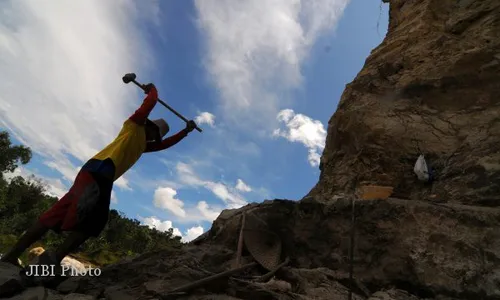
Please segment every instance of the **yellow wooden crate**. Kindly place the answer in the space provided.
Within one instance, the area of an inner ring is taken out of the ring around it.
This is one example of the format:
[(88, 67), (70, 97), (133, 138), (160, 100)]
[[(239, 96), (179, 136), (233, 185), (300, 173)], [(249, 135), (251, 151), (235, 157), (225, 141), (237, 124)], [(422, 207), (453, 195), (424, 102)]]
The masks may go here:
[(361, 186), (360, 189), (360, 196), (362, 200), (377, 200), (379, 199), (384, 200), (388, 198), (392, 195), (393, 191), (393, 187), (387, 186), (365, 185), (367, 186)]

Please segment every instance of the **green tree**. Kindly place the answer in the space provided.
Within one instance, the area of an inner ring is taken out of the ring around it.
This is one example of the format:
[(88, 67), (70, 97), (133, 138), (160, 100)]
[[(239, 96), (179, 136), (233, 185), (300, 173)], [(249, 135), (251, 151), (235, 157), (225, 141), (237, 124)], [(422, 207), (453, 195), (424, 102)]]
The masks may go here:
[(15, 146), (11, 144), (9, 133), (5, 131), (0, 131), (0, 173), (9, 172), (13, 172), (18, 166), (19, 161), (23, 164), (27, 164), (31, 160), (32, 156), (31, 150), (27, 147), (20, 145)]

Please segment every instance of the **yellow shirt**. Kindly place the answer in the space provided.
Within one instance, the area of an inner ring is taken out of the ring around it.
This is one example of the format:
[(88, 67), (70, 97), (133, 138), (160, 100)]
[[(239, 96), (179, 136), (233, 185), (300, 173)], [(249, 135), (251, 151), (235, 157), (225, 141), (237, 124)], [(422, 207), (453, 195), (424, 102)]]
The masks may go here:
[(104, 161), (103, 160), (110, 158), (113, 162), (115, 166), (115, 173), (114, 180), (117, 180), (121, 176), (137, 162), (146, 149), (146, 133), (144, 125), (140, 125), (129, 119), (126, 119), (120, 132), (113, 142), (112, 142), (92, 158)]

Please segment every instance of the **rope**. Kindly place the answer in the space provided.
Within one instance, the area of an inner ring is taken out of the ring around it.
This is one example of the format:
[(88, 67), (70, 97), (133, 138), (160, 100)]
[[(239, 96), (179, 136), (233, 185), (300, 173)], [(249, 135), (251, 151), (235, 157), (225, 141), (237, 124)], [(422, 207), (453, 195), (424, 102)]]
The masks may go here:
[(351, 213), (351, 230), (350, 234), (349, 265), (349, 283), (350, 281), (349, 287), (348, 300), (352, 300), (352, 287), (354, 286), (353, 273), (354, 248), (355, 226), (355, 197), (351, 197), (351, 204), (352, 208)]

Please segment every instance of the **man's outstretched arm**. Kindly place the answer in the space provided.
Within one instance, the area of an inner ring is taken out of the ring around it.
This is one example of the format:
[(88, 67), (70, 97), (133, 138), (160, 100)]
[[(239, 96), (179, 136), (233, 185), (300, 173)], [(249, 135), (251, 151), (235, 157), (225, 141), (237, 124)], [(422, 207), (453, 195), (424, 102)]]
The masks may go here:
[(184, 138), (192, 131), (197, 127), (196, 123), (191, 120), (186, 123), (186, 128), (180, 131), (176, 134), (169, 137), (160, 142), (148, 142), (146, 146), (145, 153), (150, 152), (160, 151), (168, 148), (173, 146), (183, 139)]
[(134, 113), (129, 119), (136, 123), (136, 124), (143, 125), (145, 124), (146, 120), (151, 112), (155, 106), (157, 102), (158, 97), (158, 93), (156, 88), (154, 85), (150, 84), (148, 85), (147, 86), (148, 90), (147, 95), (142, 104)]
[(176, 134), (164, 139), (160, 142), (148, 142), (145, 149), (144, 153), (160, 151), (171, 147), (180, 142), (183, 138), (187, 136), (188, 132), (185, 128)]

